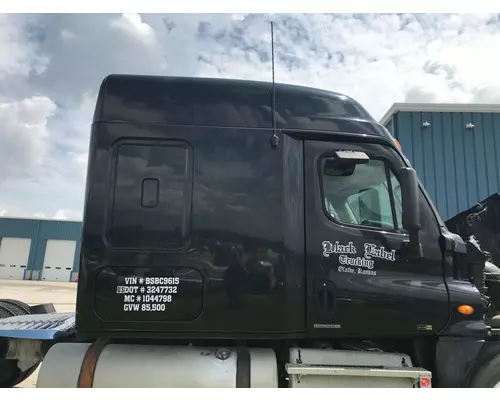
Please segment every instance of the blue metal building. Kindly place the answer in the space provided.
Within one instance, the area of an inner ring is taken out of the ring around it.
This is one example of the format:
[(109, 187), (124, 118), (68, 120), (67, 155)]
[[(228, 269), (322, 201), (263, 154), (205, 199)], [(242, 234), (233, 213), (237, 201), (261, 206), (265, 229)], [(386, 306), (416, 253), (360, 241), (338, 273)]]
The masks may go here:
[(401, 103), (393, 105), (380, 121), (401, 144), (403, 152), (416, 170), (420, 179), (437, 207), (442, 217), (446, 220), (467, 209), (496, 192), (500, 192), (500, 105), (458, 104), (418, 104)]
[(0, 222), (0, 279), (23, 279), (57, 281), (77, 281), (78, 265), (81, 236), (82, 223), (78, 221), (13, 218), (1, 217)]

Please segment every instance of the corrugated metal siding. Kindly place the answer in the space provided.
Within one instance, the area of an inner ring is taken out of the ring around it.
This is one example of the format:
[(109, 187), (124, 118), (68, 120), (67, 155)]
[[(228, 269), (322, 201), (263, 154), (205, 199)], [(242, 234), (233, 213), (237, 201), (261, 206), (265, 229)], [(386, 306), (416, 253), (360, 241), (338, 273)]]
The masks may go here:
[[(455, 113), (399, 112), (388, 122), (387, 127), (402, 146), (404, 153), (416, 170), (423, 184), (445, 220), (471, 207), (495, 192), (500, 192), (500, 171), (499, 167), (500, 143), (500, 113)], [(475, 125), (475, 129), (466, 129), (466, 124), (471, 122)], [(422, 127), (425, 121), (430, 123), (430, 127)]]
[(388, 131), (394, 136), (394, 123), (393, 119), (392, 120), (391, 118), (385, 126)]
[(77, 241), (73, 269), (74, 273), (78, 271), (81, 240), (82, 222), (64, 221), (44, 220), (22, 219), (0, 218), (0, 237), (8, 237), (31, 238), (32, 242), (27, 270), (42, 270), (45, 253), (46, 243), (49, 239), (59, 240), (73, 240)]

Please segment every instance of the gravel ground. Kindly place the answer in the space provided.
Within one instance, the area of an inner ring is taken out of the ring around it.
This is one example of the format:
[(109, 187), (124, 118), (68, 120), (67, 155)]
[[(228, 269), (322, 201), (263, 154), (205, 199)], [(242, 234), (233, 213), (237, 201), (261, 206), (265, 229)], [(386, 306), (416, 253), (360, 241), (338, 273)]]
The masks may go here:
[[(71, 312), (75, 311), (77, 283), (56, 282), (30, 281), (0, 280), (0, 297), (6, 299), (13, 299), (22, 301), (30, 305), (45, 303), (53, 303), (57, 312)], [(34, 388), (36, 385), (36, 381), (38, 374), (38, 370), (18, 386), (22, 388)]]

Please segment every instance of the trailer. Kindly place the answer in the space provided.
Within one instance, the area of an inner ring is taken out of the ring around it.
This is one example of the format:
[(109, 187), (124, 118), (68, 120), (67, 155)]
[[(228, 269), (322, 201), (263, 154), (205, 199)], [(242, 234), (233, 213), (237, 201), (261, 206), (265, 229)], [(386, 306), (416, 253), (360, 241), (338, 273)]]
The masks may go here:
[(76, 313), (56, 313), (47, 309), (14, 311), (9, 302), (0, 302), (0, 332), (0, 385), (14, 387), (42, 363), (36, 387), (219, 387), (242, 388), (353, 387), (500, 387), (500, 326), (486, 273), (496, 268), (490, 256), (472, 236), (461, 235), (446, 226), (395, 139), (359, 103), (345, 95), (308, 87), (238, 80), (127, 75), (110, 75), (103, 81), (96, 104), (91, 133), (79, 271)]

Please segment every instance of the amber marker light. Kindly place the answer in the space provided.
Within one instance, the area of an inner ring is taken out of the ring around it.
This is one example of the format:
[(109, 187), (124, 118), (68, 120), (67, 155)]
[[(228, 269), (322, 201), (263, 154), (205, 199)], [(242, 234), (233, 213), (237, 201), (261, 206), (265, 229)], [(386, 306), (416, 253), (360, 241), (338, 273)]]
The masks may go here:
[(462, 305), (458, 307), (458, 312), (461, 314), (465, 315), (469, 315), (473, 314), (474, 310), (474, 309), (472, 306), (468, 305)]
[(402, 147), (398, 140), (394, 138), (395, 139), (393, 139), (396, 144), (401, 151), (402, 149)]

